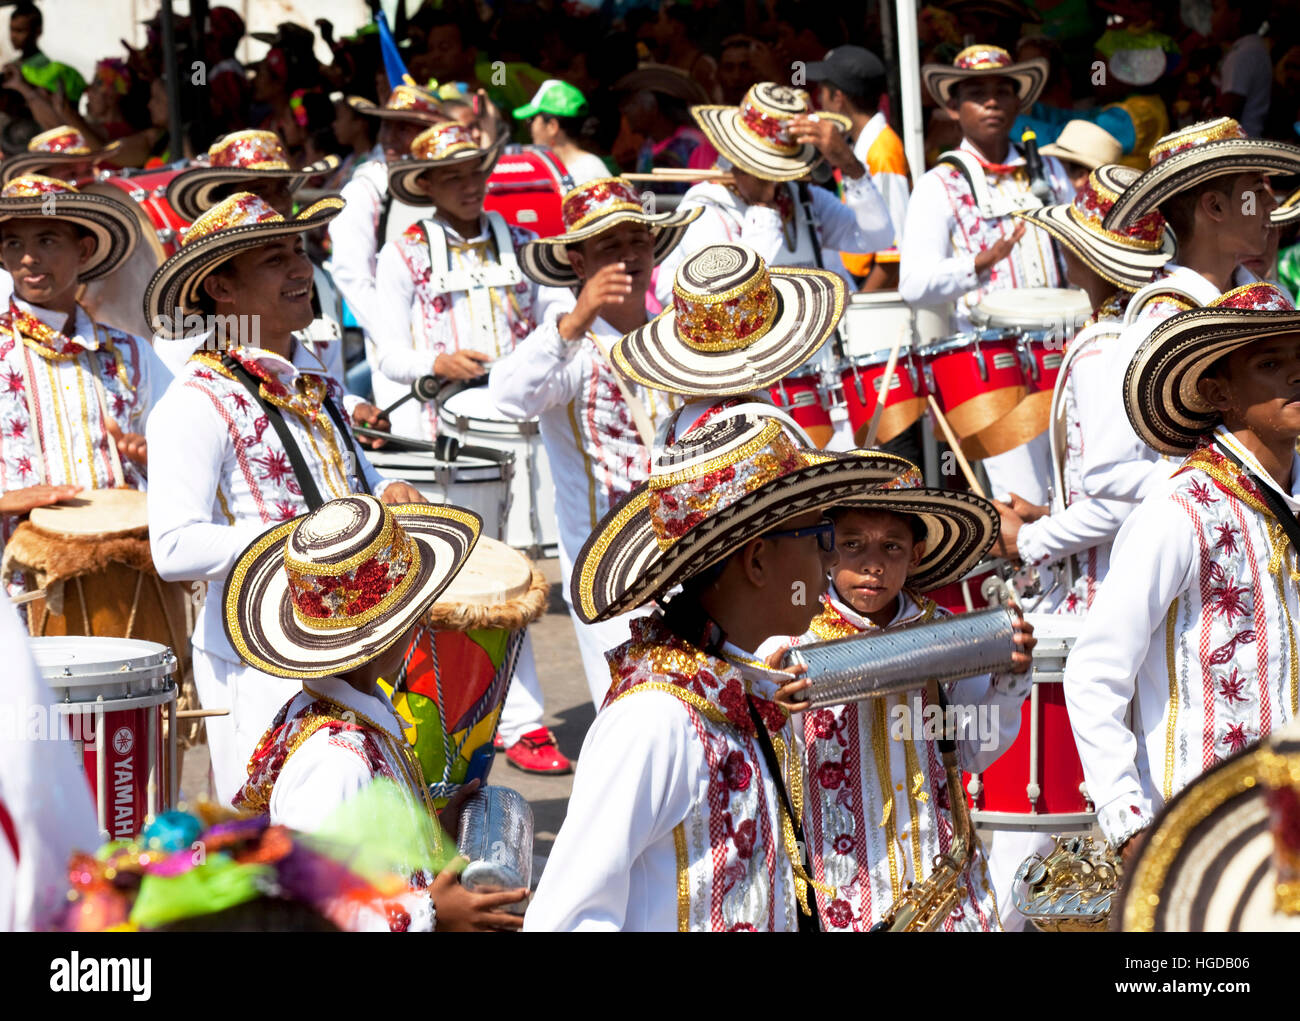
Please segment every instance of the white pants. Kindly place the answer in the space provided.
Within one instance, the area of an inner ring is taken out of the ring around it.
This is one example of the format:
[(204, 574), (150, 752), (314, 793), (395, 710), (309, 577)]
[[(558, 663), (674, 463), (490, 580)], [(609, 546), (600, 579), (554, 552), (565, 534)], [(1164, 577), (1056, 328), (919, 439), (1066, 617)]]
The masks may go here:
[(230, 715), (207, 717), (205, 721), (216, 798), (222, 805), (228, 805), (247, 780), (247, 766), (254, 749), (281, 707), (303, 689), (299, 680), (274, 677), (246, 665), (219, 658), (196, 648), (193, 652), (194, 678), (201, 706), (206, 709), (230, 709)]
[(504, 744), (509, 747), (518, 741), (521, 736), (544, 726), (543, 720), (544, 704), (530, 636), (526, 632), (519, 651), (513, 677), (509, 685), (499, 721), (498, 732)]
[(1013, 892), (1015, 872), (1027, 857), (1036, 853), (1046, 856), (1055, 846), (1054, 838), (1051, 834), (1014, 830), (996, 830), (985, 836), (990, 880), (993, 886), (1000, 918), (1004, 931), (1033, 931), (1033, 925), (1014, 907)]

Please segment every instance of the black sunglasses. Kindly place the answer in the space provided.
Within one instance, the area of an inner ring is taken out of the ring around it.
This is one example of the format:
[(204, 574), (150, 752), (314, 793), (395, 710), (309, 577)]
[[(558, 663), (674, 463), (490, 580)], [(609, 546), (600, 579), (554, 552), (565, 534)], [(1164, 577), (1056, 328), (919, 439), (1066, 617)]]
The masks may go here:
[(800, 538), (816, 535), (818, 545), (821, 551), (827, 553), (835, 551), (836, 547), (834, 522), (828, 518), (823, 518), (818, 524), (798, 529), (786, 530), (773, 530), (764, 534), (769, 537)]

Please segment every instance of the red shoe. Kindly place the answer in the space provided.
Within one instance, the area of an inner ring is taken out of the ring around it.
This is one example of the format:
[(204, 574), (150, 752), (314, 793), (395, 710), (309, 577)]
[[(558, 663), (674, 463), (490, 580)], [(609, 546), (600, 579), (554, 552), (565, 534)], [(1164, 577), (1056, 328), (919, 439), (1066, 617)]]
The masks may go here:
[(541, 727), (520, 737), (518, 741), (506, 751), (506, 757), (509, 764), (525, 772), (556, 775), (570, 773), (573, 769), (571, 763), (559, 750), (554, 737), (547, 728)]

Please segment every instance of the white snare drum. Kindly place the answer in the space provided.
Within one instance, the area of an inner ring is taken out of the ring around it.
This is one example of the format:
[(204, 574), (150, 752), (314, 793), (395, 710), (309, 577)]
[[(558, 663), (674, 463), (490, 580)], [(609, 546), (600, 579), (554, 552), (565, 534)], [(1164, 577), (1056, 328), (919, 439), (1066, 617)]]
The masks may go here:
[[(133, 639), (70, 636), (31, 638), (30, 645), (37, 665), (58, 702), (54, 708), (64, 717), (73, 740), (81, 746), (83, 768), (95, 801), (102, 839), (129, 839), (137, 835), (156, 814), (174, 807), (177, 797), (176, 661), (170, 649), (157, 643)], [(164, 741), (164, 711), (168, 722)]]
[(559, 535), (555, 512), (555, 494), (550, 465), (541, 439), (538, 420), (517, 421), (506, 418), (493, 405), (486, 385), (456, 392), (439, 405), (439, 435), (452, 435), (465, 444), (502, 450), (514, 454), (515, 473), (511, 486), (511, 502), (502, 539), (533, 559), (557, 555)]
[(946, 311), (941, 315), (934, 309), (923, 307), (914, 308), (906, 304), (895, 291), (857, 292), (850, 296), (841, 325), (844, 352), (850, 359), (867, 358), (891, 348), (900, 331), (904, 330), (903, 351), (907, 350), (909, 342), (914, 346), (923, 346), (949, 332)]
[(517, 470), (512, 453), (489, 448), (477, 447), (462, 448), (454, 460), (441, 459), (433, 451), (384, 449), (366, 450), (366, 456), (382, 476), (411, 483), (430, 503), (455, 505), (477, 512), (483, 520), (483, 535), (503, 539), (510, 508), (512, 478)]
[(1029, 613), (1025, 617), (1033, 626), (1037, 643), (1033, 652), (1033, 688), (1022, 708), (1022, 724), (1016, 740), (987, 770), (967, 778), (967, 791), (971, 794), (972, 818), (979, 826), (1053, 833), (1090, 832), (1095, 822), (1094, 806), (1087, 794), (1082, 768), (1066, 708), (1062, 686), (1066, 660), (1084, 624), (1079, 616)]

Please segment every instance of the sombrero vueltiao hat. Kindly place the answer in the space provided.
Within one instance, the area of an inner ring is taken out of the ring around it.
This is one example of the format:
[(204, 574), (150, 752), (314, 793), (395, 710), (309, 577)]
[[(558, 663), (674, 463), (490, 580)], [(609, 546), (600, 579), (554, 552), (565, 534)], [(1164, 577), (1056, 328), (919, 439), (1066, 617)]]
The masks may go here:
[(74, 223), (90, 232), (96, 240), (95, 250), (77, 275), (80, 281), (89, 281), (109, 274), (130, 256), (141, 237), (137, 216), (126, 203), (109, 196), (81, 192), (68, 182), (31, 174), (11, 179), (0, 191), (0, 223), (17, 218), (53, 217)]
[(436, 93), (409, 82), (399, 84), (392, 89), (382, 107), (364, 97), (350, 96), (345, 100), (351, 108), (360, 113), (377, 118), (419, 122), (429, 124), (440, 123), (448, 119), (443, 110), (442, 104)]
[(834, 454), (804, 447), (781, 420), (741, 409), (704, 420), (654, 456), (650, 477), (612, 507), (589, 536), (573, 565), (571, 595), (575, 611), (584, 622), (593, 623), (643, 605), (727, 556), (751, 540), (808, 511), (828, 509), (865, 490), (888, 482), (911, 465), (900, 457), (886, 453)]
[(330, 501), (312, 512), (271, 528), (244, 550), (231, 571), (224, 589), (224, 624), (232, 646), (246, 663), (273, 676), (307, 679), (342, 673), (368, 662), (402, 638), (419, 621), (467, 560), (480, 535), (482, 520), (476, 513), (449, 505), (414, 504), (389, 507), (370, 495), (354, 495)]
[(1153, 209), (1121, 233), (1105, 229), (1101, 224), (1118, 197), (1139, 175), (1138, 170), (1118, 165), (1108, 165), (1092, 171), (1086, 184), (1076, 192), (1074, 201), (1011, 214), (1041, 228), (1065, 246), (1108, 282), (1127, 291), (1135, 291), (1151, 281), (1174, 253), (1174, 242), (1160, 213)]
[(1300, 332), (1300, 314), (1286, 295), (1272, 284), (1257, 282), (1230, 290), (1205, 307), (1185, 311), (1160, 323), (1134, 355), (1125, 374), (1124, 391), (1126, 411), (1136, 433), (1149, 446), (1163, 454), (1186, 454), (1220, 421), (1220, 414), (1206, 403), (1197, 390), (1197, 382), (1216, 361), (1239, 348), (1265, 338)]
[[(922, 593), (962, 579), (982, 560), (1000, 534), (1000, 515), (990, 502), (970, 492), (925, 488), (919, 468), (909, 464), (906, 470), (895, 479), (869, 492), (844, 500), (839, 506), (846, 509), (886, 511), (916, 516), (926, 528), (925, 551), (918, 565), (909, 571), (908, 586)], [(855, 454), (870, 455), (873, 451), (859, 450)]]
[(1011, 79), (1016, 85), (1022, 111), (1030, 108), (1038, 97), (1046, 83), (1049, 67), (1048, 61), (1041, 57), (1017, 63), (1007, 51), (997, 46), (978, 44), (966, 48), (957, 54), (952, 65), (925, 64), (921, 71), (923, 82), (933, 98), (942, 106), (946, 106), (959, 82), (978, 77), (1005, 77)]
[(428, 206), (433, 201), (418, 183), (417, 178), (428, 170), (474, 161), (481, 171), (491, 171), (509, 136), (503, 132), (492, 145), (484, 149), (474, 141), (469, 129), (457, 122), (449, 121), (429, 127), (413, 140), (409, 155), (387, 165), (390, 192), (400, 202), (413, 206)]
[(180, 250), (166, 260), (153, 276), (144, 294), (144, 315), (158, 335), (166, 339), (176, 339), (184, 335), (184, 317), (195, 309), (202, 281), (221, 264), (240, 253), (278, 239), (312, 230), (331, 221), (343, 209), (344, 201), (333, 197), (322, 199), (291, 220), (286, 220), (262, 199), (242, 191), (218, 203), (197, 219), (184, 234)]
[(807, 92), (765, 81), (751, 87), (738, 106), (714, 105), (697, 105), (690, 108), (692, 116), (718, 152), (740, 170), (765, 180), (786, 181), (801, 178), (822, 158), (815, 145), (796, 143), (788, 130), (790, 122), (796, 116), (813, 115), (820, 119), (831, 120), (843, 131), (850, 130), (851, 122), (841, 115), (812, 110)]
[(1146, 839), (1127, 869), (1111, 927), (1123, 931), (1156, 932), (1300, 931), (1300, 841), (1296, 824), (1300, 819), (1300, 727), (1294, 721), (1270, 737), (1214, 765), (1172, 798), (1157, 815)]
[(19, 176), (44, 175), (62, 179), (73, 165), (80, 163), (90, 166), (110, 157), (120, 148), (120, 143), (114, 142), (100, 149), (93, 149), (79, 129), (64, 125), (35, 135), (28, 143), (27, 152), (15, 154), (0, 162), (0, 187)]
[(215, 142), (207, 151), (207, 162), (194, 165), (178, 174), (168, 186), (166, 196), (170, 205), (187, 221), (194, 221), (215, 203), (214, 192), (224, 186), (241, 185), (255, 179), (280, 178), (287, 180), (290, 192), (299, 190), (311, 177), (337, 169), (339, 159), (331, 155), (316, 163), (298, 170), (292, 169), (280, 138), (273, 131), (247, 130), (229, 134)]
[(755, 251), (737, 242), (710, 246), (685, 258), (674, 279), (672, 304), (650, 322), (619, 339), (610, 350), (613, 363), (622, 374), (647, 387), (680, 395), (720, 397), (750, 392), (780, 380), (818, 351), (838, 323), (845, 304), (845, 286), (839, 274), (824, 270), (767, 266)]
[(1248, 172), (1300, 174), (1300, 148), (1286, 143), (1247, 137), (1236, 120), (1224, 117), (1194, 125), (1159, 139), (1150, 151), (1151, 165), (1120, 195), (1103, 221), (1103, 228), (1116, 232), (1123, 231), (1172, 196), (1214, 178)]
[(520, 266), (531, 279), (548, 286), (567, 287), (580, 283), (569, 263), (566, 247), (596, 236), (619, 224), (627, 222), (644, 224), (654, 236), (654, 262), (657, 266), (680, 241), (688, 225), (702, 214), (703, 207), (676, 209), (668, 213), (646, 214), (640, 197), (632, 183), (620, 177), (594, 179), (571, 190), (562, 199), (562, 214), (565, 227), (565, 234), (535, 240), (524, 245), (519, 253)]

